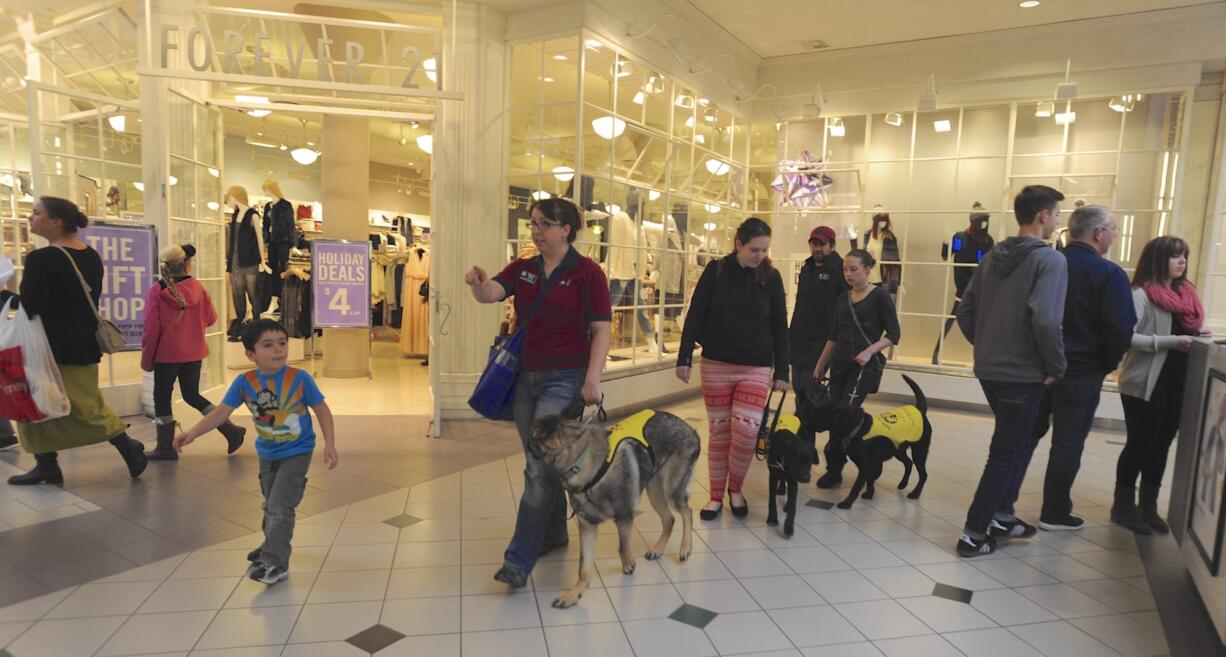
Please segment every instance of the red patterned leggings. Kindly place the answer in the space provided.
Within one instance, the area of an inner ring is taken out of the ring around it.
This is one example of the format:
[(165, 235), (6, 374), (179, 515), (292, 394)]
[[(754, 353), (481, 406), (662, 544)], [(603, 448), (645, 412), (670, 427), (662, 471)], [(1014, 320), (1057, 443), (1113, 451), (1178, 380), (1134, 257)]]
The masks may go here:
[(711, 501), (723, 501), (725, 486), (729, 492), (738, 492), (752, 462), (763, 409), (770, 389), (772, 371), (770, 367), (738, 365), (702, 358), (700, 365), (701, 384), (709, 422), (708, 458)]

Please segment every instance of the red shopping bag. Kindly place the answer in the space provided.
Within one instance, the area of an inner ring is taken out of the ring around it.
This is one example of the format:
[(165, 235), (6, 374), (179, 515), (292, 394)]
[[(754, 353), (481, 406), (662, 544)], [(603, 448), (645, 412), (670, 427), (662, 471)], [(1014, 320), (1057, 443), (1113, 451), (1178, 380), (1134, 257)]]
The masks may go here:
[(20, 308), (14, 312), (11, 301), (0, 308), (0, 417), (30, 423), (39, 422), (69, 415), (71, 405), (66, 393), (61, 375), (51, 350), (40, 318), (31, 318)]
[(21, 346), (17, 346), (0, 350), (0, 417), (23, 422), (37, 422), (48, 418), (39, 408), (32, 397), (29, 384), (25, 376)]

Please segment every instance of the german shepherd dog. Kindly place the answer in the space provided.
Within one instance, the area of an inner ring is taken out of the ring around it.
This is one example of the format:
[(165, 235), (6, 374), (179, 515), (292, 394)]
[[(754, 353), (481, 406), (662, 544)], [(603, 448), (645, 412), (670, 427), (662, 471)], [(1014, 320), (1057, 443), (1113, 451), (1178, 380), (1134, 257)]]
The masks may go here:
[(849, 510), (864, 488), (863, 498), (872, 499), (874, 495), (874, 484), (882, 473), (884, 462), (896, 457), (906, 468), (897, 489), (906, 489), (914, 463), (918, 476), (918, 483), (907, 499), (918, 499), (922, 493), (927, 477), (926, 464), (931, 442), (932, 428), (927, 415), (927, 402), (924, 393), (912, 379), (904, 374), (903, 378), (912, 390), (915, 397), (915, 405), (901, 407), (876, 416), (837, 400), (828, 399), (821, 404), (814, 415), (815, 427), (818, 431), (830, 430), (830, 440), (843, 440), (848, 455), (860, 471), (848, 496), (836, 506)]
[(677, 416), (664, 412), (644, 412), (631, 418), (649, 417), (641, 426), (641, 435), (647, 446), (637, 439), (625, 439), (611, 445), (610, 434), (616, 433), (596, 422), (581, 422), (584, 403), (578, 398), (557, 416), (541, 418), (534, 423), (529, 450), (561, 477), (578, 521), (580, 536), (580, 563), (577, 583), (553, 601), (553, 608), (567, 608), (576, 604), (591, 581), (598, 524), (612, 518), (618, 527), (620, 560), (624, 574), (632, 574), (637, 566), (630, 546), (635, 510), (644, 489), (661, 520), (662, 531), (656, 543), (645, 555), (648, 560), (658, 560), (666, 549), (675, 521), (669, 506), (680, 514), (683, 523), (679, 558), (686, 561), (692, 552), (693, 513), (689, 503), (688, 487), (700, 452), (700, 437), (693, 428)]
[(799, 438), (797, 434), (799, 428), (814, 421), (813, 414), (827, 395), (824, 387), (814, 385), (800, 389), (798, 393), (800, 400), (796, 415), (781, 414), (769, 436), (766, 455), (769, 473), (769, 499), (767, 525), (774, 526), (779, 525), (776, 504), (776, 496), (785, 494), (783, 534), (787, 537), (794, 535), (794, 521), (799, 483), (809, 483), (811, 468), (819, 462), (815, 445)]

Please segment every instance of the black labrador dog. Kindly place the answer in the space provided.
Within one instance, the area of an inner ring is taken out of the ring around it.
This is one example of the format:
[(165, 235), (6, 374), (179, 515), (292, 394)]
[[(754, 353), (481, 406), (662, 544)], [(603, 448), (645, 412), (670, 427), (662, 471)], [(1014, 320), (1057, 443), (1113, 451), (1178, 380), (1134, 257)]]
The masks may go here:
[(813, 418), (816, 431), (830, 431), (830, 440), (843, 440), (849, 458), (855, 463), (859, 471), (857, 478), (848, 496), (836, 506), (849, 510), (864, 488), (863, 498), (872, 499), (875, 493), (874, 484), (882, 473), (885, 462), (894, 457), (903, 463), (905, 470), (897, 489), (906, 489), (910, 478), (913, 462), (918, 475), (918, 483), (907, 499), (919, 499), (927, 478), (926, 463), (931, 443), (932, 427), (927, 416), (927, 403), (925, 395), (916, 382), (905, 374), (901, 376), (913, 391), (915, 403), (873, 416), (861, 409), (829, 398), (820, 403)]
[(815, 445), (799, 437), (801, 425), (812, 424), (819, 406), (827, 397), (825, 388), (816, 384), (802, 389), (798, 393), (800, 400), (796, 415), (781, 413), (768, 439), (766, 458), (769, 471), (769, 500), (767, 525), (778, 526), (777, 495), (787, 495), (783, 510), (785, 515), (783, 530), (784, 536), (791, 537), (794, 533), (794, 522), (799, 484), (810, 482), (811, 470), (819, 461)]

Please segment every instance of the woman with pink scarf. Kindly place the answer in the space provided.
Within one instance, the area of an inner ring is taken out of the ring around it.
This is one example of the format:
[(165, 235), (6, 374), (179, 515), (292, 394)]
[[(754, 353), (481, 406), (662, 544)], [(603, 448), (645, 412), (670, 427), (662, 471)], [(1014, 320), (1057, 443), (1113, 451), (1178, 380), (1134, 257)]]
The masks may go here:
[[(1209, 335), (1203, 331), (1204, 311), (1194, 287), (1186, 278), (1189, 248), (1181, 238), (1164, 236), (1152, 240), (1143, 248), (1132, 282), (1134, 303), (1138, 320), (1132, 339), (1131, 348), (1124, 358), (1119, 377), (1119, 386), (1126, 420), (1127, 440), (1117, 464), (1115, 497), (1111, 512), (1113, 521), (1139, 534), (1167, 533), (1170, 529), (1157, 511), (1157, 500), (1170, 446), (1179, 428), (1188, 351), (1195, 337)], [(1140, 496), (1138, 504), (1136, 485), (1140, 475)]]

